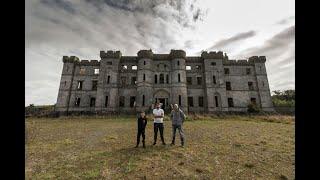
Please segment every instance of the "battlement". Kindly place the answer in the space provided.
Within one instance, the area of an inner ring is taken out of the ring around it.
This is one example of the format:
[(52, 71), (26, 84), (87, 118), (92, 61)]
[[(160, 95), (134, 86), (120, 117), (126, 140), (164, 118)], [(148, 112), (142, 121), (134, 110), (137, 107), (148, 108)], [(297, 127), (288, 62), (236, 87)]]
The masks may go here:
[(253, 56), (248, 59), (249, 62), (258, 63), (265, 63), (266, 61), (266, 57), (264, 56)]
[(214, 51), (210, 51), (209, 54), (207, 51), (203, 51), (201, 54), (201, 57), (204, 59), (227, 59), (227, 55), (226, 57), (224, 56), (222, 51), (217, 51), (219, 52)]
[(173, 49), (171, 50), (169, 55), (171, 59), (179, 58), (186, 59), (186, 52), (182, 50), (175, 50)]
[(113, 58), (120, 59), (122, 55), (120, 51), (116, 51), (108, 50), (107, 52), (103, 51), (100, 51), (100, 57), (103, 58)]
[(69, 56), (71, 57), (67, 56), (63, 56), (62, 60), (63, 60), (64, 63), (70, 63), (79, 62), (79, 58), (75, 56)]
[(153, 53), (151, 49), (149, 50), (140, 50), (137, 54), (139, 59), (143, 58), (152, 59), (153, 57)]
[(87, 60), (80, 60), (82, 61), (75, 63), (78, 65), (83, 65), (92, 66), (96, 66), (100, 65), (100, 62), (97, 60), (89, 60), (91, 61)]

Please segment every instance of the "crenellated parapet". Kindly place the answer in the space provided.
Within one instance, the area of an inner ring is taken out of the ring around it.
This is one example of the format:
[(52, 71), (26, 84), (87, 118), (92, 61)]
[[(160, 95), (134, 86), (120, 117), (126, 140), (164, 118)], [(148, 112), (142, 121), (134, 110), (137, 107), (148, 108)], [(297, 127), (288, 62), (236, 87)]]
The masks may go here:
[(265, 63), (266, 61), (266, 57), (264, 56), (253, 56), (249, 58), (248, 61), (254, 63)]
[(186, 52), (182, 50), (172, 50), (174, 49), (171, 50), (169, 55), (171, 59), (176, 59), (181, 58), (182, 59), (186, 59)]
[(153, 53), (151, 49), (149, 50), (140, 50), (137, 54), (138, 58), (140, 59), (144, 58), (149, 59), (153, 59)]
[(111, 58), (120, 59), (122, 55), (120, 51), (116, 51), (108, 50), (107, 52), (103, 51), (100, 51), (100, 57), (103, 58)]
[(224, 56), (222, 51), (217, 51), (219, 52), (214, 51), (210, 51), (209, 54), (207, 51), (203, 51), (201, 54), (201, 57), (204, 59), (227, 59), (227, 56)]
[(101, 63), (97, 60), (90, 60), (92, 61), (86, 60), (81, 60), (81, 61), (76, 63), (77, 65), (92, 66), (99, 66), (100, 64)]
[(63, 59), (62, 59), (64, 63), (72, 63), (79, 62), (79, 58), (75, 56), (69, 56), (71, 57), (67, 56), (63, 56)]

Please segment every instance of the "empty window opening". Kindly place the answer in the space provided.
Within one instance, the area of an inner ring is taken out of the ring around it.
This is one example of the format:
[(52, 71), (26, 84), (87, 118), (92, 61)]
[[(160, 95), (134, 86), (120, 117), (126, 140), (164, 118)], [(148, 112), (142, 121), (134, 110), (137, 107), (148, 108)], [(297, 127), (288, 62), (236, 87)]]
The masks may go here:
[(200, 65), (196, 65), (196, 70), (201, 70), (201, 66)]
[(130, 99), (130, 107), (134, 107), (135, 105), (135, 96), (131, 96)]
[(248, 82), (249, 91), (250, 90), (254, 90), (253, 83), (254, 82)]
[(127, 65), (122, 65), (122, 69), (125, 70), (127, 70)]
[(78, 96), (75, 101), (75, 106), (78, 107), (80, 106), (80, 100), (81, 100)]
[(166, 83), (169, 84), (169, 75), (167, 73), (166, 78)]
[(167, 65), (165, 63), (164, 68), (167, 68)]
[(202, 77), (197, 77), (197, 85), (201, 85), (202, 83)]
[(107, 65), (112, 65), (112, 63), (113, 62), (109, 61), (108, 60)]
[(252, 98), (250, 99), (251, 103), (256, 105), (256, 98)]
[(160, 74), (159, 82), (160, 84), (164, 84), (164, 74)]
[(64, 86), (66, 86), (66, 81), (64, 81)]
[(231, 90), (231, 82), (226, 82), (226, 90)]
[(135, 77), (131, 77), (131, 85), (135, 85), (137, 82), (137, 78)]
[(216, 62), (211, 62), (211, 65), (214, 66), (216, 65)]
[(179, 105), (180, 107), (182, 103), (181, 102), (181, 95), (179, 95)]
[(249, 75), (251, 74), (251, 69), (250, 68), (246, 68), (246, 74)]
[(189, 107), (193, 107), (194, 106), (193, 103), (193, 97), (188, 97), (188, 105)]
[(177, 66), (181, 65), (180, 64), (180, 61), (177, 61)]
[(178, 82), (181, 82), (180, 73), (178, 75)]
[(228, 106), (230, 107), (234, 107), (233, 98), (228, 98)]
[(94, 73), (95, 75), (99, 74), (99, 69), (94, 69)]
[(145, 74), (143, 74), (143, 81), (145, 81), (146, 77), (145, 78)]
[(204, 105), (203, 100), (204, 100), (203, 96), (199, 96), (198, 99), (198, 101), (199, 107), (203, 107)]
[(158, 79), (156, 74), (154, 77), (154, 83), (157, 84)]
[(78, 81), (77, 86), (77, 90), (82, 90), (83, 82), (84, 81)]
[(124, 86), (126, 85), (126, 78), (127, 77), (123, 76), (121, 78), (121, 85)]
[(105, 107), (108, 107), (108, 99), (109, 101), (108, 96), (106, 96), (105, 101)]
[(110, 76), (108, 76), (107, 79), (107, 84), (111, 83), (110, 82)]
[(90, 99), (90, 107), (94, 107), (95, 106), (95, 102), (96, 98), (92, 97)]
[(124, 96), (120, 96), (119, 101), (119, 105), (120, 107), (124, 107), (125, 103), (125, 97)]
[(187, 85), (192, 85), (192, 77), (187, 77)]
[(79, 73), (80, 74), (85, 74), (85, 68), (81, 67)]
[(213, 76), (213, 84), (216, 84), (216, 78), (217, 77)]
[(143, 64), (146, 65), (146, 61), (144, 61)]
[(215, 106), (218, 107), (219, 105), (218, 100), (218, 96), (215, 96)]
[(97, 80), (93, 80), (92, 83), (92, 90), (97, 90), (98, 81)]
[(145, 95), (143, 95), (142, 98), (142, 106), (145, 106)]
[(191, 70), (191, 66), (186, 66), (186, 70)]
[(224, 74), (230, 74), (230, 72), (229, 68), (224, 68)]
[(135, 65), (134, 64), (131, 68), (133, 69), (131, 70), (137, 70), (137, 66)]

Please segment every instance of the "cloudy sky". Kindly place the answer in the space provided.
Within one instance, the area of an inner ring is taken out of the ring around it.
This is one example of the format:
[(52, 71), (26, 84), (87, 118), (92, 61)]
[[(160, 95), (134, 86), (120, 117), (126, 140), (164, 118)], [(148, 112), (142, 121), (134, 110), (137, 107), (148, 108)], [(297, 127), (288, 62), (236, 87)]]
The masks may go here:
[(26, 0), (25, 57), (26, 64), (25, 89), (25, 105), (33, 104), (38, 105), (56, 103), (62, 66), (62, 55), (77, 56), (81, 59), (93, 60), (92, 59), (100, 60), (99, 55), (100, 50), (121, 50), (123, 55), (135, 55), (141, 49), (151, 49), (156, 53), (167, 53), (172, 49), (184, 49), (189, 56), (199, 55), (202, 50), (213, 51), (221, 50), (227, 53), (230, 59), (243, 59), (255, 55), (264, 55), (268, 58), (266, 64), (271, 91), (276, 90), (295, 89), (295, 4), (293, 0), (170, 0), (47, 0)]

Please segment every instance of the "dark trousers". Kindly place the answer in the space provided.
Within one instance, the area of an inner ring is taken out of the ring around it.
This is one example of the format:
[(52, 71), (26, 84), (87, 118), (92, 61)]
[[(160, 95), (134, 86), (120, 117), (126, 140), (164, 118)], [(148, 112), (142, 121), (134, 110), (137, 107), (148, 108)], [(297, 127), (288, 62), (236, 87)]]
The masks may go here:
[(172, 144), (176, 143), (175, 142), (176, 129), (178, 129), (180, 135), (181, 145), (184, 145), (184, 140), (185, 140), (184, 136), (184, 132), (182, 128), (182, 125), (177, 125), (173, 124), (172, 127), (172, 135), (173, 133), (172, 140)]
[(145, 129), (138, 129), (137, 138), (137, 147), (139, 145), (140, 141), (140, 136), (142, 136), (142, 142), (144, 146), (145, 144)]
[(160, 132), (160, 136), (163, 144), (164, 142), (165, 144), (164, 139), (163, 133), (164, 129), (163, 123), (154, 123), (154, 142), (155, 144), (157, 140), (158, 128)]

